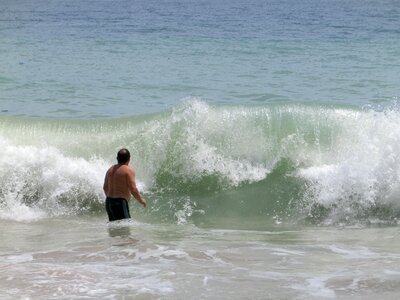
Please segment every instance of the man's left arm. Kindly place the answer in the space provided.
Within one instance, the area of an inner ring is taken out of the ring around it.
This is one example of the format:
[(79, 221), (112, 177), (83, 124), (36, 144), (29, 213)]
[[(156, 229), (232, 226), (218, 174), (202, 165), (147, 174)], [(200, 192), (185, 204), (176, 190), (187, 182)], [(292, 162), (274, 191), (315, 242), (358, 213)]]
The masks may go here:
[(104, 194), (107, 196), (108, 196), (108, 186), (109, 188), (108, 179), (108, 170), (105, 176), (103, 187)]

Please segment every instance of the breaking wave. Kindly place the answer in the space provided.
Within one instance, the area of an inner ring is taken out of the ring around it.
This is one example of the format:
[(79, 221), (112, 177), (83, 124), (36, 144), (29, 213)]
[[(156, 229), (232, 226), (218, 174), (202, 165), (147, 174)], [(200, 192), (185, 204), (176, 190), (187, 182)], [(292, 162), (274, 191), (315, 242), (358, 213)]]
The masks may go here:
[(259, 106), (212, 106), (200, 100), (189, 100), (167, 112), (120, 119), (75, 120), (56, 120), (10, 117), (0, 117), (0, 218), (27, 221), (56, 216), (104, 213), (102, 187), (105, 171), (115, 160), (115, 153), (121, 147), (127, 147), (131, 150), (140, 188), (148, 199), (150, 205), (146, 211), (141, 211), (138, 217), (153, 222), (176, 222), (180, 224), (192, 222), (211, 226), (221, 220), (240, 224), (239, 220), (254, 220), (258, 223), (267, 222), (303, 222), (317, 224), (337, 224), (372, 223), (397, 224), (400, 216), (400, 110), (395, 106), (382, 110), (295, 104)]

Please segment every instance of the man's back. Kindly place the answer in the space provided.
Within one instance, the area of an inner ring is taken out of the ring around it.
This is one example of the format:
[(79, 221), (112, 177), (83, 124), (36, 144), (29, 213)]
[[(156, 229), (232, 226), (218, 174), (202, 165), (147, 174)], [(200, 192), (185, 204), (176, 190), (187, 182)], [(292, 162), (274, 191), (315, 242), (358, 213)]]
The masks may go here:
[(129, 200), (131, 196), (129, 175), (132, 171), (130, 167), (126, 165), (117, 164), (111, 167), (108, 171), (106, 177), (106, 185), (107, 191), (106, 196), (112, 198), (123, 198)]

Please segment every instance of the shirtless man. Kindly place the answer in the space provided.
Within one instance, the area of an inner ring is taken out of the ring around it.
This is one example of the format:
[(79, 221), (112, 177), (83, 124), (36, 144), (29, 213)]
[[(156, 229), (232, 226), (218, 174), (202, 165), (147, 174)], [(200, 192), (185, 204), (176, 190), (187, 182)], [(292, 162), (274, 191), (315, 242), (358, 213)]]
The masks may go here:
[(114, 165), (107, 171), (104, 182), (103, 189), (106, 196), (106, 210), (110, 221), (118, 220), (128, 218), (130, 218), (128, 202), (132, 195), (146, 208), (146, 202), (140, 194), (137, 188), (135, 180), (135, 173), (133, 168), (129, 167), (130, 157), (130, 152), (124, 148), (118, 152), (117, 157), (118, 164)]

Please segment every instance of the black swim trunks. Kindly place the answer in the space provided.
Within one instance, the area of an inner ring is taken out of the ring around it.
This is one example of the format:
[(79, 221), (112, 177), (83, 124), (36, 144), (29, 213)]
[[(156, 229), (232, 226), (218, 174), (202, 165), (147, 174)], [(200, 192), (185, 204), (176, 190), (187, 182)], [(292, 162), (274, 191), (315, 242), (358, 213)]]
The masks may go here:
[(107, 197), (106, 200), (106, 205), (105, 203), (107, 213), (109, 218), (109, 221), (121, 220), (122, 219), (131, 218), (129, 211), (129, 209), (128, 202), (123, 198), (113, 198)]

